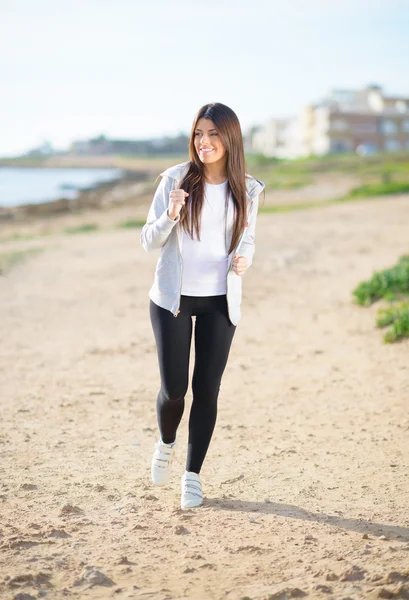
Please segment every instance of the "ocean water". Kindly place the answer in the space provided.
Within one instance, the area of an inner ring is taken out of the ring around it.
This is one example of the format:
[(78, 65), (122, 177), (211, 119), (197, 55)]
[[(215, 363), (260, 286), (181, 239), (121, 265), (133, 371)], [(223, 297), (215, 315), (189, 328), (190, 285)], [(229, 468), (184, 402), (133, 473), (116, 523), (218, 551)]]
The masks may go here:
[(80, 168), (20, 168), (0, 167), (0, 207), (6, 207), (47, 202), (62, 198), (74, 199), (81, 189), (90, 187), (98, 183), (105, 182), (119, 178), (123, 172), (119, 169), (109, 168), (96, 168), (92, 169)]

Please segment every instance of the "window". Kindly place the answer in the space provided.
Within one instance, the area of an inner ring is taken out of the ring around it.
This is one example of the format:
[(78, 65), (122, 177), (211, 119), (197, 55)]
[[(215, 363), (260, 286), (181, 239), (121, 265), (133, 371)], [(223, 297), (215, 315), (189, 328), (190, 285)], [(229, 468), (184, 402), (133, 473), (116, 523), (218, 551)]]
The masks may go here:
[(365, 135), (370, 134), (376, 134), (377, 132), (377, 125), (375, 121), (372, 121), (368, 122), (360, 122), (356, 123), (353, 127), (353, 130), (355, 134)]
[(398, 140), (394, 139), (389, 139), (385, 141), (385, 149), (389, 152), (395, 152), (400, 150), (401, 148), (400, 142)]
[(397, 100), (395, 104), (396, 110), (401, 113), (408, 112), (409, 106), (409, 104), (404, 100)]
[(397, 133), (398, 130), (396, 122), (390, 119), (384, 119), (381, 123), (381, 130), (384, 134), (388, 135)]
[(331, 143), (330, 151), (334, 153), (341, 153), (348, 152), (352, 150), (351, 143), (347, 140), (333, 139)]
[(378, 150), (378, 148), (376, 144), (371, 142), (362, 142), (356, 149), (356, 151), (359, 155), (364, 156), (376, 154)]
[(404, 119), (402, 122), (402, 131), (407, 132), (409, 132), (409, 119)]
[(341, 119), (334, 119), (331, 124), (333, 130), (336, 131), (345, 131), (347, 128), (348, 130), (348, 124), (345, 120)]

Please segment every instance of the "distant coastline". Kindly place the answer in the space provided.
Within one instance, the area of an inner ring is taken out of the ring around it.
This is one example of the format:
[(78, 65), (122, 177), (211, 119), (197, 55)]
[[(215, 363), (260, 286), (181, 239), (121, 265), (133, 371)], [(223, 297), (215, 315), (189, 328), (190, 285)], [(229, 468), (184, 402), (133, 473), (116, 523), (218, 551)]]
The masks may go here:
[(114, 157), (99, 157), (53, 156), (51, 157), (26, 157), (4, 158), (0, 158), (0, 168), (6, 167), (9, 168), (46, 168), (50, 169), (57, 168), (99, 169), (102, 168), (118, 168)]
[(114, 168), (100, 168), (96, 169), (80, 168), (64, 168), (26, 167), (18, 166), (10, 167), (0, 166), (0, 207), (5, 208), (15, 207), (28, 204), (40, 204), (57, 200), (64, 198), (74, 200), (82, 192), (96, 189), (102, 185), (117, 182), (126, 176), (122, 170)]
[(155, 181), (161, 171), (170, 166), (187, 160), (187, 156), (160, 156), (156, 157), (107, 155), (97, 156), (55, 155), (46, 157), (28, 157), (6, 158), (0, 159), (0, 177), (3, 168), (14, 169), (119, 169), (121, 174), (107, 181), (98, 182), (78, 191), (77, 195), (69, 184), (62, 189), (60, 197), (50, 201), (21, 204), (17, 206), (6, 206), (0, 201), (0, 223), (23, 221), (55, 215), (81, 211), (90, 208), (102, 209), (107, 207), (136, 201), (143, 196), (152, 192), (155, 187)]
[(114, 168), (99, 168), (92, 169), (85, 167), (62, 168), (58, 167), (53, 168), (25, 167), (15, 165), (15, 168), (0, 166), (0, 222), (28, 220), (32, 218), (79, 211), (89, 208), (102, 208), (114, 203), (118, 204), (138, 196), (151, 186), (149, 173), (138, 171), (127, 171)]
[(48, 156), (34, 156), (6, 157), (0, 158), (0, 167), (55, 168), (115, 168), (133, 171), (145, 170), (154, 172), (175, 164), (188, 160), (188, 154), (159, 155), (155, 156), (143, 155), (86, 155), (64, 154), (55, 154)]

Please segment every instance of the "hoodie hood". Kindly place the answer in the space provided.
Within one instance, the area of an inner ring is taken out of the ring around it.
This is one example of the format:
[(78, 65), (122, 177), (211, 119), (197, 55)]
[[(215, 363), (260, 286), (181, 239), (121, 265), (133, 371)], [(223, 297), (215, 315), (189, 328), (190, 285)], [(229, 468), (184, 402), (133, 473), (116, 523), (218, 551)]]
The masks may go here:
[[(179, 182), (181, 182), (183, 178), (186, 174), (189, 168), (190, 161), (186, 161), (186, 162), (175, 165), (163, 171), (160, 175), (168, 177), (176, 181), (175, 190), (179, 186)], [(256, 197), (264, 190), (265, 186), (263, 182), (255, 178), (248, 174), (246, 174), (246, 190), (247, 198), (250, 200)]]

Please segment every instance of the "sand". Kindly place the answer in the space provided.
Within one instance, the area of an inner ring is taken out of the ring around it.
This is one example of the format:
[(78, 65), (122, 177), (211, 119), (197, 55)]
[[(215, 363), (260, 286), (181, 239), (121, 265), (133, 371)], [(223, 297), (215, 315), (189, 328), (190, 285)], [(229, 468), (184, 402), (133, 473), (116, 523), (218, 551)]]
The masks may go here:
[(409, 197), (399, 196), (276, 215), (259, 215), (255, 262), (244, 276), (243, 316), (236, 333), (220, 392), (218, 421), (202, 473), (205, 502), (200, 509), (180, 511), (180, 480), (185, 464), (190, 393), (179, 432), (173, 481), (163, 489), (150, 484), (150, 461), (157, 434), (155, 404), (159, 380), (153, 335), (148, 315), (148, 297), (157, 253), (146, 254), (139, 244), (139, 230), (108, 230), (71, 236), (59, 235), (1, 244), (1, 252), (39, 246), (42, 250), (0, 278), (1, 391), (0, 598), (24, 600), (40, 597), (94, 599), (114, 598), (269, 600), (300, 598), (409, 598), (409, 343), (384, 345), (381, 331), (375, 328), (376, 307), (360, 308), (352, 303), (351, 290), (375, 270), (394, 264), (409, 249)]

